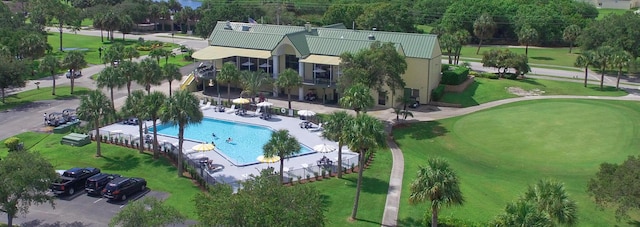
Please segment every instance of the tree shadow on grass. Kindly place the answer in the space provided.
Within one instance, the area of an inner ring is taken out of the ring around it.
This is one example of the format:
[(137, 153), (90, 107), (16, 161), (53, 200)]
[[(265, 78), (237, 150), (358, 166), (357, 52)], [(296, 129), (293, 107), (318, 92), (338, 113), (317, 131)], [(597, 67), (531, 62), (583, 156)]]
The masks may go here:
[(355, 219), (359, 222), (364, 222), (373, 224), (378, 225), (383, 225), (378, 221), (374, 221), (358, 218)]
[(102, 167), (103, 170), (107, 170), (118, 171), (135, 169), (135, 168), (139, 167), (140, 163), (140, 158), (130, 154), (127, 155), (122, 157), (118, 157), (110, 158), (112, 157), (103, 156), (103, 159), (108, 162), (104, 165)]
[(447, 128), (443, 127), (440, 122), (436, 121), (431, 121), (429, 122), (424, 122), (408, 125), (407, 128), (403, 128), (398, 130), (394, 130), (393, 135), (396, 140), (408, 138), (416, 140), (422, 140), (431, 139), (445, 135), (449, 132)]
[(520, 82), (520, 83), (524, 83), (532, 85), (546, 87), (546, 86), (540, 83), (533, 79), (530, 79), (527, 78), (523, 79), (513, 79), (513, 81)]
[(400, 219), (398, 221), (398, 226), (425, 226), (422, 220), (417, 220), (412, 217), (406, 217), (408, 218)]
[(81, 90), (77, 91), (78, 90), (74, 91), (74, 94), (62, 94), (64, 95), (57, 94), (55, 98), (53, 99), (60, 100), (65, 100), (77, 98), (79, 96), (87, 95), (89, 92), (89, 90)]
[(601, 89), (599, 85), (588, 85), (587, 87), (592, 90), (594, 91), (603, 92), (616, 92), (622, 90), (615, 87), (609, 86), (605, 86)]
[(535, 60), (551, 61), (556, 59), (549, 57), (548, 57), (528, 57)]
[(440, 102), (455, 104), (459, 104), (463, 107), (475, 106), (480, 104), (473, 98), (478, 88), (484, 82), (480, 81), (476, 80), (476, 81), (469, 85), (463, 92), (459, 93), (445, 93)]
[(157, 159), (153, 159), (153, 158), (152, 154), (147, 157), (145, 157), (144, 162), (146, 164), (150, 165), (154, 167), (158, 167), (160, 168), (164, 167), (165, 168), (169, 171), (175, 171), (177, 170), (175, 166), (172, 165), (170, 161), (165, 158), (166, 157), (161, 156)]
[(627, 224), (629, 224), (631, 226), (640, 227), (640, 221), (636, 220), (630, 220), (632, 221), (628, 221)]
[[(379, 179), (365, 176), (363, 176), (362, 180), (362, 191), (364, 192), (376, 194), (387, 194), (388, 192), (388, 182), (383, 181)], [(357, 186), (357, 177), (353, 178), (345, 178), (345, 180), (351, 182), (351, 183), (346, 184), (349, 186), (354, 188), (354, 190)]]

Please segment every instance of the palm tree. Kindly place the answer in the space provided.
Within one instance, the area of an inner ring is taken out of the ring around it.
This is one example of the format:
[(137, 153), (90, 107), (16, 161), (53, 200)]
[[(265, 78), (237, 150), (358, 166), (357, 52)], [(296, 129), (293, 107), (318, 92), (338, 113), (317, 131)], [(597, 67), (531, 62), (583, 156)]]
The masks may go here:
[(277, 80), (276, 78), (275, 83), (274, 85), (279, 88), (285, 88), (287, 92), (288, 98), (287, 97), (288, 103), (288, 108), (291, 109), (291, 88), (296, 87), (298, 87), (302, 85), (302, 80), (298, 73), (292, 69), (288, 68), (283, 71), (283, 72), (279, 74)]
[[(144, 92), (140, 90), (136, 90), (128, 96), (122, 109), (122, 112), (128, 116), (132, 116), (140, 119), (144, 119), (148, 116), (148, 112), (147, 107), (145, 100), (147, 99)], [(143, 145), (144, 143), (143, 128), (142, 124), (138, 124), (139, 134), (139, 153), (143, 153), (144, 146)]]
[(150, 94), (151, 85), (160, 85), (163, 78), (162, 70), (157, 62), (150, 58), (144, 58), (140, 63), (140, 75), (136, 78), (136, 82), (144, 87), (148, 94)]
[(492, 38), (496, 30), (497, 26), (493, 19), (491, 15), (484, 13), (478, 18), (474, 21), (473, 26), (473, 32), (479, 40), (478, 48), (477, 49), (476, 54), (478, 54), (483, 40), (489, 39)]
[[(78, 50), (68, 51), (64, 58), (62, 62), (63, 68), (68, 69), (71, 75), (75, 75), (75, 72), (87, 66), (87, 63), (85, 59), (84, 52), (76, 51)], [(74, 76), (70, 76), (71, 84), (71, 86), (70, 93), (73, 94), (74, 84), (75, 78)]]
[(227, 92), (228, 102), (231, 102), (230, 89), (230, 85), (235, 82), (238, 81), (240, 72), (238, 70), (235, 64), (230, 62), (225, 62), (227, 63), (224, 63), (221, 70), (216, 76), (216, 81), (219, 83), (227, 83)]
[(281, 129), (273, 132), (270, 139), (263, 147), (264, 157), (268, 158), (276, 156), (280, 157), (280, 168), (279, 172), (280, 178), (280, 184), (284, 181), (283, 177), (284, 159), (290, 156), (300, 153), (301, 146), (295, 137), (289, 135), (289, 131), (285, 129)]
[(240, 74), (240, 79), (243, 89), (243, 93), (247, 93), (251, 98), (252, 102), (255, 102), (255, 96), (260, 88), (265, 85), (271, 82), (271, 78), (267, 77), (267, 74), (262, 71), (258, 71), (254, 72), (250, 71), (242, 71)]
[(122, 69), (109, 66), (103, 69), (100, 73), (97, 79), (97, 84), (98, 88), (102, 88), (106, 87), (110, 89), (111, 106), (115, 109), (113, 90), (115, 88), (121, 88), (125, 85), (126, 81), (124, 79)]
[(172, 94), (172, 81), (175, 80), (181, 80), (182, 76), (180, 72), (180, 67), (175, 64), (165, 64), (162, 68), (163, 76), (169, 83), (169, 96), (173, 95)]
[(157, 64), (160, 64), (160, 59), (163, 55), (164, 57), (164, 50), (161, 48), (155, 48), (151, 50), (148, 55), (151, 59), (152, 58), (156, 59)]
[(163, 93), (159, 91), (155, 91), (145, 97), (145, 105), (147, 108), (148, 116), (151, 118), (153, 127), (153, 133), (154, 141), (153, 145), (154, 155), (154, 159), (157, 159), (158, 157), (157, 130), (156, 125), (161, 113), (159, 112), (167, 99), (167, 96)]
[(569, 198), (567, 193), (563, 184), (559, 182), (548, 180), (540, 180), (534, 185), (529, 187), (527, 191), (523, 196), (523, 200), (533, 203), (539, 211), (544, 213), (552, 220), (558, 223), (571, 226), (576, 224), (578, 220), (577, 214), (577, 206), (575, 202)]
[(352, 213), (350, 219), (355, 220), (356, 218), (362, 184), (362, 174), (364, 169), (365, 157), (368, 153), (372, 153), (377, 148), (385, 146), (385, 133), (383, 124), (378, 120), (366, 114), (362, 114), (357, 116), (343, 128), (344, 132), (345, 141), (347, 145), (352, 151), (356, 151), (359, 153), (358, 168), (358, 177), (354, 202)]
[(136, 62), (128, 61), (123, 61), (125, 62), (120, 62), (118, 66), (122, 71), (123, 78), (125, 82), (128, 94), (129, 96), (131, 93), (131, 82), (137, 78), (140, 74), (140, 64)]
[(100, 122), (104, 119), (113, 116), (114, 110), (110, 104), (108, 98), (99, 90), (92, 90), (86, 96), (82, 96), (80, 101), (81, 101), (77, 111), (78, 119), (89, 121), (94, 123), (96, 145), (97, 145), (96, 157), (101, 157), (101, 150), (100, 143), (101, 139), (100, 134)]
[(539, 37), (537, 30), (528, 25), (525, 25), (517, 32), (518, 40), (520, 43), (525, 45), (525, 56), (528, 56), (528, 49), (529, 45), (534, 44), (538, 41)]
[(566, 27), (563, 31), (562, 37), (564, 41), (569, 42), (570, 46), (569, 51), (569, 53), (573, 53), (572, 52), (573, 45), (580, 35), (582, 31), (581, 32), (581, 27), (578, 25), (573, 24)]
[(56, 81), (56, 73), (60, 67), (61, 64), (59, 60), (55, 56), (51, 55), (46, 55), (40, 63), (39, 67), (40, 71), (45, 72), (47, 72), (51, 74), (52, 82), (53, 82), (52, 91), (52, 95), (55, 95)]
[(515, 201), (517, 202), (507, 204), (505, 209), (505, 213), (498, 215), (495, 220), (492, 221), (491, 226), (500, 227), (523, 226), (550, 227), (554, 226), (552, 221), (544, 214), (539, 211), (535, 205), (529, 202), (522, 200)]
[(164, 50), (162, 54), (162, 58), (163, 56), (165, 60), (165, 64), (168, 64), (168, 61), (169, 57), (174, 57), (176, 56), (175, 53), (172, 52), (174, 51), (163, 49)]
[(326, 121), (323, 127), (322, 137), (327, 139), (338, 143), (338, 167), (340, 168), (337, 175), (338, 178), (342, 178), (342, 148), (346, 142), (344, 126), (349, 124), (355, 118), (350, 115), (345, 111), (338, 111), (330, 114), (326, 116)]
[(109, 63), (111, 66), (115, 66), (115, 62), (121, 62), (119, 61), (123, 59), (124, 46), (123, 45), (119, 43), (115, 43), (107, 48), (107, 49), (102, 52), (104, 52), (102, 56), (103, 63), (105, 64)]
[(344, 96), (340, 98), (339, 102), (343, 107), (348, 108), (352, 108), (358, 115), (361, 111), (366, 112), (366, 110), (374, 105), (374, 100), (370, 93), (370, 89), (361, 83), (357, 83), (346, 89), (343, 95)]
[(594, 52), (590, 51), (584, 51), (583, 53), (576, 58), (576, 62), (573, 64), (577, 67), (584, 67), (585, 71), (584, 82), (584, 87), (587, 87), (588, 73), (589, 66), (593, 65), (595, 62), (595, 56)]
[(616, 89), (619, 89), (620, 78), (621, 78), (623, 68), (628, 66), (632, 60), (633, 58), (629, 52), (623, 50), (619, 50), (619, 51), (613, 53), (613, 55), (611, 61), (611, 65), (616, 68), (618, 69), (617, 80), (616, 85)]
[(128, 58), (130, 62), (133, 58), (137, 58), (140, 57), (140, 54), (135, 47), (131, 46), (128, 46), (124, 48), (123, 53), (123, 58)]
[(200, 109), (198, 99), (188, 91), (184, 90), (180, 90), (175, 93), (176, 94), (167, 100), (161, 109), (161, 120), (171, 125), (178, 125), (178, 137), (179, 141), (177, 158), (178, 172), (178, 176), (182, 178), (183, 168), (182, 154), (184, 138), (184, 130), (187, 125), (201, 122), (203, 118), (203, 114)]
[(604, 77), (606, 72), (607, 66), (609, 66), (614, 50), (615, 49), (609, 46), (601, 46), (596, 49), (594, 56), (595, 58), (595, 64), (599, 66), (601, 71), (600, 87), (601, 91), (603, 89)]
[(428, 160), (427, 166), (421, 166), (418, 171), (416, 179), (412, 182), (410, 187), (411, 193), (409, 197), (409, 203), (414, 204), (429, 201), (431, 202), (431, 215), (432, 213), (431, 224), (432, 227), (437, 227), (438, 223), (437, 221), (439, 209), (444, 205), (461, 205), (465, 202), (459, 187), (459, 181), (457, 175), (450, 167), (448, 163), (443, 159), (437, 158), (433, 158)]

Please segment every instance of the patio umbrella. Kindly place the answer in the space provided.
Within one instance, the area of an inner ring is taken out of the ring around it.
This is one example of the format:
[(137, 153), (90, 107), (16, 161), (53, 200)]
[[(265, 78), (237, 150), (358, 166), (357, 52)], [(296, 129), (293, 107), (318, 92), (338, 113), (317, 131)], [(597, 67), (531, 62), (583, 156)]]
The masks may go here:
[(308, 110), (299, 110), (298, 113), (299, 116), (309, 117), (317, 115), (316, 114), (316, 113), (312, 111)]
[(271, 65), (267, 63), (262, 63), (264, 64), (259, 65), (259, 67), (264, 68), (270, 68), (271, 66)]
[(254, 63), (250, 61), (248, 61), (243, 63), (242, 62), (242, 66), (250, 66), (254, 65)]
[(320, 68), (316, 68), (312, 71), (315, 73), (323, 73), (327, 71), (325, 70)]
[(261, 107), (266, 107), (273, 106), (273, 103), (267, 102), (261, 102), (257, 104), (256, 105), (256, 106)]
[(199, 144), (192, 147), (192, 150), (195, 151), (202, 152), (214, 150), (215, 146), (213, 144), (203, 143), (201, 144)]
[(257, 157), (257, 160), (262, 163), (274, 163), (280, 161), (280, 157), (278, 156), (268, 157), (268, 158), (263, 155), (261, 155)]
[(337, 149), (333, 146), (324, 144), (320, 144), (313, 147), (313, 150), (320, 153), (329, 153), (334, 151)]
[(250, 103), (250, 100), (243, 98), (237, 98), (231, 101), (235, 104), (245, 104)]

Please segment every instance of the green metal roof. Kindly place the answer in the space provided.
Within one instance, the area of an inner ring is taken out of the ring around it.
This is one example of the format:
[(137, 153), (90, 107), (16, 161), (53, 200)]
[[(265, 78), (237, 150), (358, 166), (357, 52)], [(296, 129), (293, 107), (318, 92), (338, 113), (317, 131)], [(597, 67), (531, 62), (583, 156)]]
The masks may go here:
[[(345, 52), (355, 52), (369, 47), (372, 42), (377, 41), (394, 43), (398, 49), (403, 51), (406, 57), (430, 59), (438, 43), (437, 35), (360, 30), (345, 29), (341, 24), (330, 25), (326, 27), (314, 27), (311, 32), (306, 32), (305, 27), (298, 26), (255, 24), (219, 21), (209, 39), (210, 45), (250, 49), (273, 50), (281, 41), (284, 37), (288, 38), (303, 57), (312, 54), (337, 56)], [(374, 40), (370, 40), (369, 35), (373, 35)]]

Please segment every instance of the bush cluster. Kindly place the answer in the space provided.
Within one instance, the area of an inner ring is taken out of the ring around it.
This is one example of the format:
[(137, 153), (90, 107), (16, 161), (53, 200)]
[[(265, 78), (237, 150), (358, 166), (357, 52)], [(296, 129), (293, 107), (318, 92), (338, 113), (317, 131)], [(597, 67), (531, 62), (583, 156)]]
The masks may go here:
[(9, 150), (10, 151), (17, 151), (19, 147), (20, 141), (20, 139), (16, 137), (11, 137), (7, 139), (6, 139), (4, 143), (5, 145)]
[(469, 69), (465, 67), (460, 67), (452, 66), (449, 70), (443, 71), (442, 74), (441, 84), (450, 85), (457, 85), (461, 84), (466, 80), (467, 80), (469, 73)]
[(499, 79), (499, 75), (498, 75), (494, 73), (481, 73), (477, 75), (479, 76), (478, 77), (482, 78), (495, 79)]
[(445, 92), (445, 86), (441, 84), (437, 88), (432, 91), (432, 100), (435, 101), (439, 101), (443, 96)]

